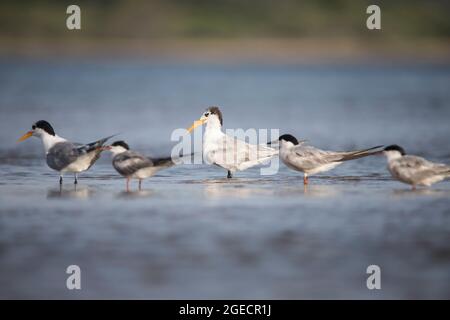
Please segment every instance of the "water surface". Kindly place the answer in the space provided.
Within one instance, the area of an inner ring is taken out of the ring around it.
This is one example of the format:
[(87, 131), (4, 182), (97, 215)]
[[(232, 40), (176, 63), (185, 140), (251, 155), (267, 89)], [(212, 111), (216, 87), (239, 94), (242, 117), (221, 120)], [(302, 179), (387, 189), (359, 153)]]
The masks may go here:
[[(204, 165), (183, 165), (169, 169), (144, 182), (144, 191), (125, 192), (125, 181), (114, 172), (107, 154), (88, 172), (81, 176), (79, 185), (75, 188), (69, 176), (60, 190), (57, 175), (45, 166), (41, 142), (34, 138), (17, 145), (16, 141), (36, 120), (47, 119), (60, 135), (72, 140), (87, 142), (117, 132), (134, 148), (148, 154), (166, 154), (174, 143), (169, 139), (173, 129), (189, 126), (209, 104), (222, 106), (226, 128), (280, 128), (282, 133), (291, 133), (319, 147), (338, 150), (397, 143), (409, 151), (436, 160), (449, 163), (450, 67), (267, 66), (161, 65), (140, 61), (28, 61), (3, 59), (0, 65), (0, 298), (401, 298), (450, 298), (450, 182), (442, 182), (429, 189), (409, 190), (409, 186), (390, 180), (383, 157), (372, 157), (344, 164), (334, 170), (311, 178), (311, 185), (304, 189), (301, 175), (282, 166), (278, 175), (260, 177), (258, 168), (252, 168), (227, 181), (225, 170)], [(65, 269), (72, 264), (80, 265), (82, 272), (82, 291), (67, 291)], [(372, 264), (380, 265), (382, 272), (382, 290), (369, 291), (366, 287), (366, 267)]]

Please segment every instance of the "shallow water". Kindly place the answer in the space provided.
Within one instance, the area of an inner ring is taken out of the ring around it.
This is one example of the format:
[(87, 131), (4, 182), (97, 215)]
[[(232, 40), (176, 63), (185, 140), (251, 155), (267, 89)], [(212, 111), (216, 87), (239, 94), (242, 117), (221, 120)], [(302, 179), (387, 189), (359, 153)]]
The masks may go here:
[[(384, 158), (372, 157), (344, 164), (334, 170), (311, 178), (311, 185), (304, 189), (301, 176), (281, 165), (278, 175), (260, 176), (257, 168), (238, 173), (232, 180), (225, 179), (226, 172), (218, 168), (202, 165), (183, 165), (169, 169), (144, 182), (144, 190), (125, 192), (125, 181), (114, 173), (107, 154), (89, 171), (83, 174), (76, 189), (69, 176), (60, 190), (57, 175), (44, 165), (41, 143), (35, 139), (19, 144), (14, 141), (38, 119), (49, 120), (61, 136), (85, 142), (117, 132), (134, 147), (149, 154), (161, 154), (170, 151), (172, 129), (189, 126), (210, 103), (222, 106), (226, 128), (280, 128), (323, 148), (342, 149), (398, 142), (410, 151), (437, 161), (449, 162), (450, 69), (433, 67), (400, 67), (212, 66), (159, 65), (142, 62), (57, 61), (51, 62), (4, 60), (0, 65), (0, 115), (2, 120), (0, 144), (0, 298), (450, 298), (450, 182), (442, 182), (428, 189), (410, 190), (408, 186), (389, 179)], [(65, 286), (67, 265), (78, 264), (82, 271), (82, 291), (68, 291)], [(382, 290), (366, 289), (366, 267), (373, 264), (380, 265), (382, 272)]]

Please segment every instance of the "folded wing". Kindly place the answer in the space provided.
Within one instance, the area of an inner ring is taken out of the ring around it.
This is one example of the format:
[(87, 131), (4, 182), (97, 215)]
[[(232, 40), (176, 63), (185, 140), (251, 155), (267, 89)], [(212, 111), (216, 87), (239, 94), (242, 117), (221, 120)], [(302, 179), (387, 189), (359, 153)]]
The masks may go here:
[(396, 172), (398, 174), (417, 181), (425, 180), (431, 177), (436, 176), (450, 176), (450, 166), (443, 164), (438, 163), (434, 163), (423, 158), (415, 156), (406, 155), (396, 161), (393, 168)]
[(214, 157), (215, 163), (226, 168), (232, 168), (236, 170), (244, 170), (248, 168), (262, 163), (268, 160), (272, 157), (278, 154), (278, 150), (262, 145), (254, 145), (230, 136), (224, 135), (219, 144), (219, 148), (214, 153)]
[(151, 159), (140, 154), (136, 152), (131, 151), (127, 151), (118, 155), (113, 158), (113, 166), (117, 171), (119, 173), (124, 176), (129, 176), (141, 169), (151, 167), (154, 165)]

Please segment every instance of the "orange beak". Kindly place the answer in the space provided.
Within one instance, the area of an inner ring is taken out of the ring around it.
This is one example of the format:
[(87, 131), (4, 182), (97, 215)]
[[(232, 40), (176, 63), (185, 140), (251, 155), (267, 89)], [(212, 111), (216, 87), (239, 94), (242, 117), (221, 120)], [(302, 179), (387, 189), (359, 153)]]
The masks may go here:
[(189, 128), (186, 130), (190, 133), (196, 128), (199, 126), (203, 125), (203, 123), (207, 120), (205, 120), (199, 119), (201, 120), (194, 121), (193, 125)]
[(17, 142), (21, 142), (29, 138), (33, 135), (33, 131), (30, 131), (28, 132), (21, 137), (19, 138)]

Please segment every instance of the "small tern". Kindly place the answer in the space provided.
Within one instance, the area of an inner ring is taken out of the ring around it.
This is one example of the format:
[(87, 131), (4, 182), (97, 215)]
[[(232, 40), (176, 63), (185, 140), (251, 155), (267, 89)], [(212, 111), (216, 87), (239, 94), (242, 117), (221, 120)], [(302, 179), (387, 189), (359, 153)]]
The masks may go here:
[(404, 183), (412, 185), (413, 191), (418, 185), (429, 186), (450, 177), (450, 166), (445, 164), (437, 163), (432, 162), (420, 157), (411, 155), (406, 155), (404, 149), (397, 145), (390, 145), (383, 150), (383, 154), (386, 156), (388, 163), (388, 170), (394, 178)]
[(376, 154), (380, 152), (378, 149), (383, 146), (378, 146), (371, 148), (362, 150), (343, 152), (325, 151), (312, 146), (304, 145), (306, 140), (299, 141), (293, 136), (289, 134), (285, 134), (279, 137), (278, 141), (273, 141), (268, 144), (274, 144), (278, 143), (280, 148), (280, 158), (286, 166), (294, 170), (299, 171), (304, 173), (304, 185), (309, 184), (308, 175), (324, 172), (332, 169), (339, 165), (344, 161), (356, 159)]
[(130, 179), (139, 179), (139, 190), (141, 190), (141, 184), (143, 179), (153, 176), (157, 172), (165, 168), (169, 168), (175, 164), (171, 157), (159, 158), (150, 158), (134, 151), (130, 151), (129, 145), (123, 141), (117, 141), (109, 145), (104, 147), (105, 150), (109, 150), (113, 155), (112, 164), (118, 173), (126, 178), (126, 188), (129, 192), (129, 183)]
[(99, 158), (102, 151), (103, 151), (102, 146), (111, 136), (104, 138), (88, 144), (73, 143), (57, 135), (50, 123), (44, 120), (41, 120), (32, 125), (32, 130), (23, 135), (18, 141), (21, 142), (33, 136), (40, 138), (43, 143), (46, 155), (46, 161), (48, 166), (52, 169), (60, 173), (60, 177), (59, 181), (61, 185), (63, 181), (63, 174), (67, 172), (74, 173), (74, 184), (78, 184), (78, 173), (88, 170)]
[(199, 120), (195, 121), (191, 127), (187, 129), (190, 133), (197, 127), (206, 124), (203, 140), (203, 153), (209, 163), (222, 167), (228, 171), (227, 178), (231, 178), (236, 171), (241, 171), (263, 163), (278, 154), (278, 150), (262, 145), (255, 145), (247, 143), (225, 134), (221, 130), (223, 122), (222, 113), (218, 107), (209, 107), (203, 114)]

